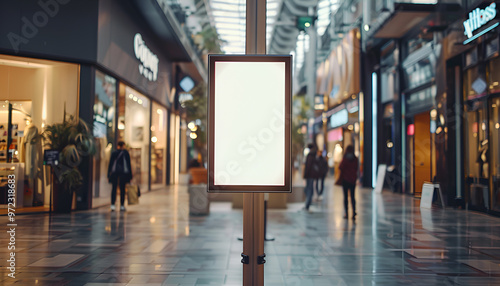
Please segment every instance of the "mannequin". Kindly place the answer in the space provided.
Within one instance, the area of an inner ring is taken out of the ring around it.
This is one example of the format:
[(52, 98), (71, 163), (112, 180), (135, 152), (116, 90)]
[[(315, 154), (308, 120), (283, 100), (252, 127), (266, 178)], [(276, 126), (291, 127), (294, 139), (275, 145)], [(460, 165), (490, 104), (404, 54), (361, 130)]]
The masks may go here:
[[(43, 202), (43, 193), (38, 191), (38, 179), (41, 179), (42, 173), (43, 161), (41, 136), (38, 132), (38, 128), (33, 124), (31, 124), (25, 128), (24, 133), (24, 140), (25, 148), (24, 146), (25, 171), (25, 175), (28, 182), (30, 188), (33, 192), (35, 201), (39, 202)], [(25, 200), (26, 204), (31, 204), (31, 203)]]

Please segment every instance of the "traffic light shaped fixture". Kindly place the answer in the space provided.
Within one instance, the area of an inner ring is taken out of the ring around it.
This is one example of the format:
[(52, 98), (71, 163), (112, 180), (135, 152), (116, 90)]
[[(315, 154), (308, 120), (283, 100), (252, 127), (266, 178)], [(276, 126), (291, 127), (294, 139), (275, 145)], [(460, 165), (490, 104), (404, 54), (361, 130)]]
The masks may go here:
[(297, 17), (297, 24), (296, 22), (297, 28), (301, 31), (305, 31), (305, 30), (313, 25), (315, 18), (316, 17), (310, 16), (301, 16)]

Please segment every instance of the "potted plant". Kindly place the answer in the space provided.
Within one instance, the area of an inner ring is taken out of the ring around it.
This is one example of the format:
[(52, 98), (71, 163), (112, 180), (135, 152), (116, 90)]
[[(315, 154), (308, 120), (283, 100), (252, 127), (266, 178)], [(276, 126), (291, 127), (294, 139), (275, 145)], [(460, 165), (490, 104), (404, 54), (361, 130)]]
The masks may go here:
[(53, 174), (53, 183), (54, 212), (70, 212), (72, 203), (73, 194), (77, 189), (81, 187), (83, 179), (78, 167), (82, 161), (82, 157), (95, 154), (95, 146), (93, 133), (86, 122), (79, 118), (73, 116), (69, 116), (61, 123), (57, 123), (47, 126), (43, 132), (44, 144), (46, 148), (53, 150), (57, 150), (59, 154), (59, 160), (52, 164)]

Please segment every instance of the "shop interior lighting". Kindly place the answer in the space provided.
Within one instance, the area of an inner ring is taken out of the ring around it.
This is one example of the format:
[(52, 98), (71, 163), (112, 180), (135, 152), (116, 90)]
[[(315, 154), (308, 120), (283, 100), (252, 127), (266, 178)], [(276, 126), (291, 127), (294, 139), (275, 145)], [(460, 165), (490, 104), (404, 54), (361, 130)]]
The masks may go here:
[(136, 101), (137, 103), (138, 99), (135, 95), (132, 99), (134, 100), (132, 101)]
[(435, 119), (437, 115), (437, 111), (436, 109), (432, 109), (430, 112), (431, 119)]
[(153, 136), (151, 139), (152, 143), (156, 143), (158, 140), (156, 136)]
[(188, 128), (191, 130), (193, 130), (195, 127), (196, 126), (194, 122), (189, 122), (188, 124)]
[(195, 139), (197, 138), (197, 134), (195, 133), (191, 133), (190, 136), (190, 138), (194, 140)]
[(496, 123), (495, 126), (496, 129), (500, 129), (500, 123)]
[(478, 131), (478, 123), (476, 122), (475, 121), (472, 125), (472, 129), (473, 133), (477, 133)]
[(443, 114), (440, 114), (439, 118), (440, 120), (441, 125), (445, 125), (445, 118)]
[(0, 63), (1, 65), (14, 66), (26, 68), (43, 68), (51, 66), (49, 65), (43, 64), (26, 61), (11, 60), (5, 59), (0, 59)]
[(139, 103), (137, 104), (142, 104), (144, 102), (140, 99), (139, 98), (137, 102)]
[(415, 127), (414, 124), (409, 124), (407, 130), (407, 135), (409, 136), (413, 136), (415, 131)]
[(131, 99), (135, 96), (133, 94), (129, 94), (129, 98)]

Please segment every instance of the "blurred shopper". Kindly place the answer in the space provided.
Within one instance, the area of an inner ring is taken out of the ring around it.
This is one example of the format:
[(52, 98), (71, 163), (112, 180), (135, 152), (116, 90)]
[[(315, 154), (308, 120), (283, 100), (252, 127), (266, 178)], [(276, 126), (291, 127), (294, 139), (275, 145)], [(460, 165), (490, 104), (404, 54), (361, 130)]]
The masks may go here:
[(324, 182), (325, 178), (328, 172), (328, 163), (325, 157), (323, 157), (322, 152), (323, 151), (318, 150), (317, 155), (318, 156), (316, 160), (319, 168), (319, 176), (316, 180), (316, 191), (318, 196), (318, 200), (323, 200)]
[(354, 146), (350, 145), (346, 147), (344, 155), (339, 167), (340, 173), (339, 177), (337, 182), (341, 184), (343, 188), (344, 198), (344, 205), (345, 213), (344, 218), (348, 218), (348, 197), (350, 192), (351, 204), (353, 213), (352, 218), (355, 219), (356, 213), (355, 190), (357, 178), (358, 168), (358, 160), (354, 153)]
[(110, 162), (108, 168), (108, 181), (112, 184), (111, 205), (111, 211), (115, 211), (116, 209), (115, 205), (117, 193), (117, 187), (119, 184), (120, 192), (120, 211), (124, 211), (126, 210), (124, 205), (125, 201), (125, 185), (132, 180), (132, 176), (130, 156), (129, 152), (125, 148), (125, 144), (123, 141), (119, 141), (117, 145), (117, 150), (111, 154)]
[(306, 159), (303, 178), (306, 179), (306, 188), (305, 186), (306, 200), (304, 210), (309, 211), (310, 206), (312, 202), (312, 198), (314, 193), (314, 182), (319, 176), (319, 167), (317, 163), (316, 156), (316, 147), (312, 144), (308, 145), (309, 152)]

